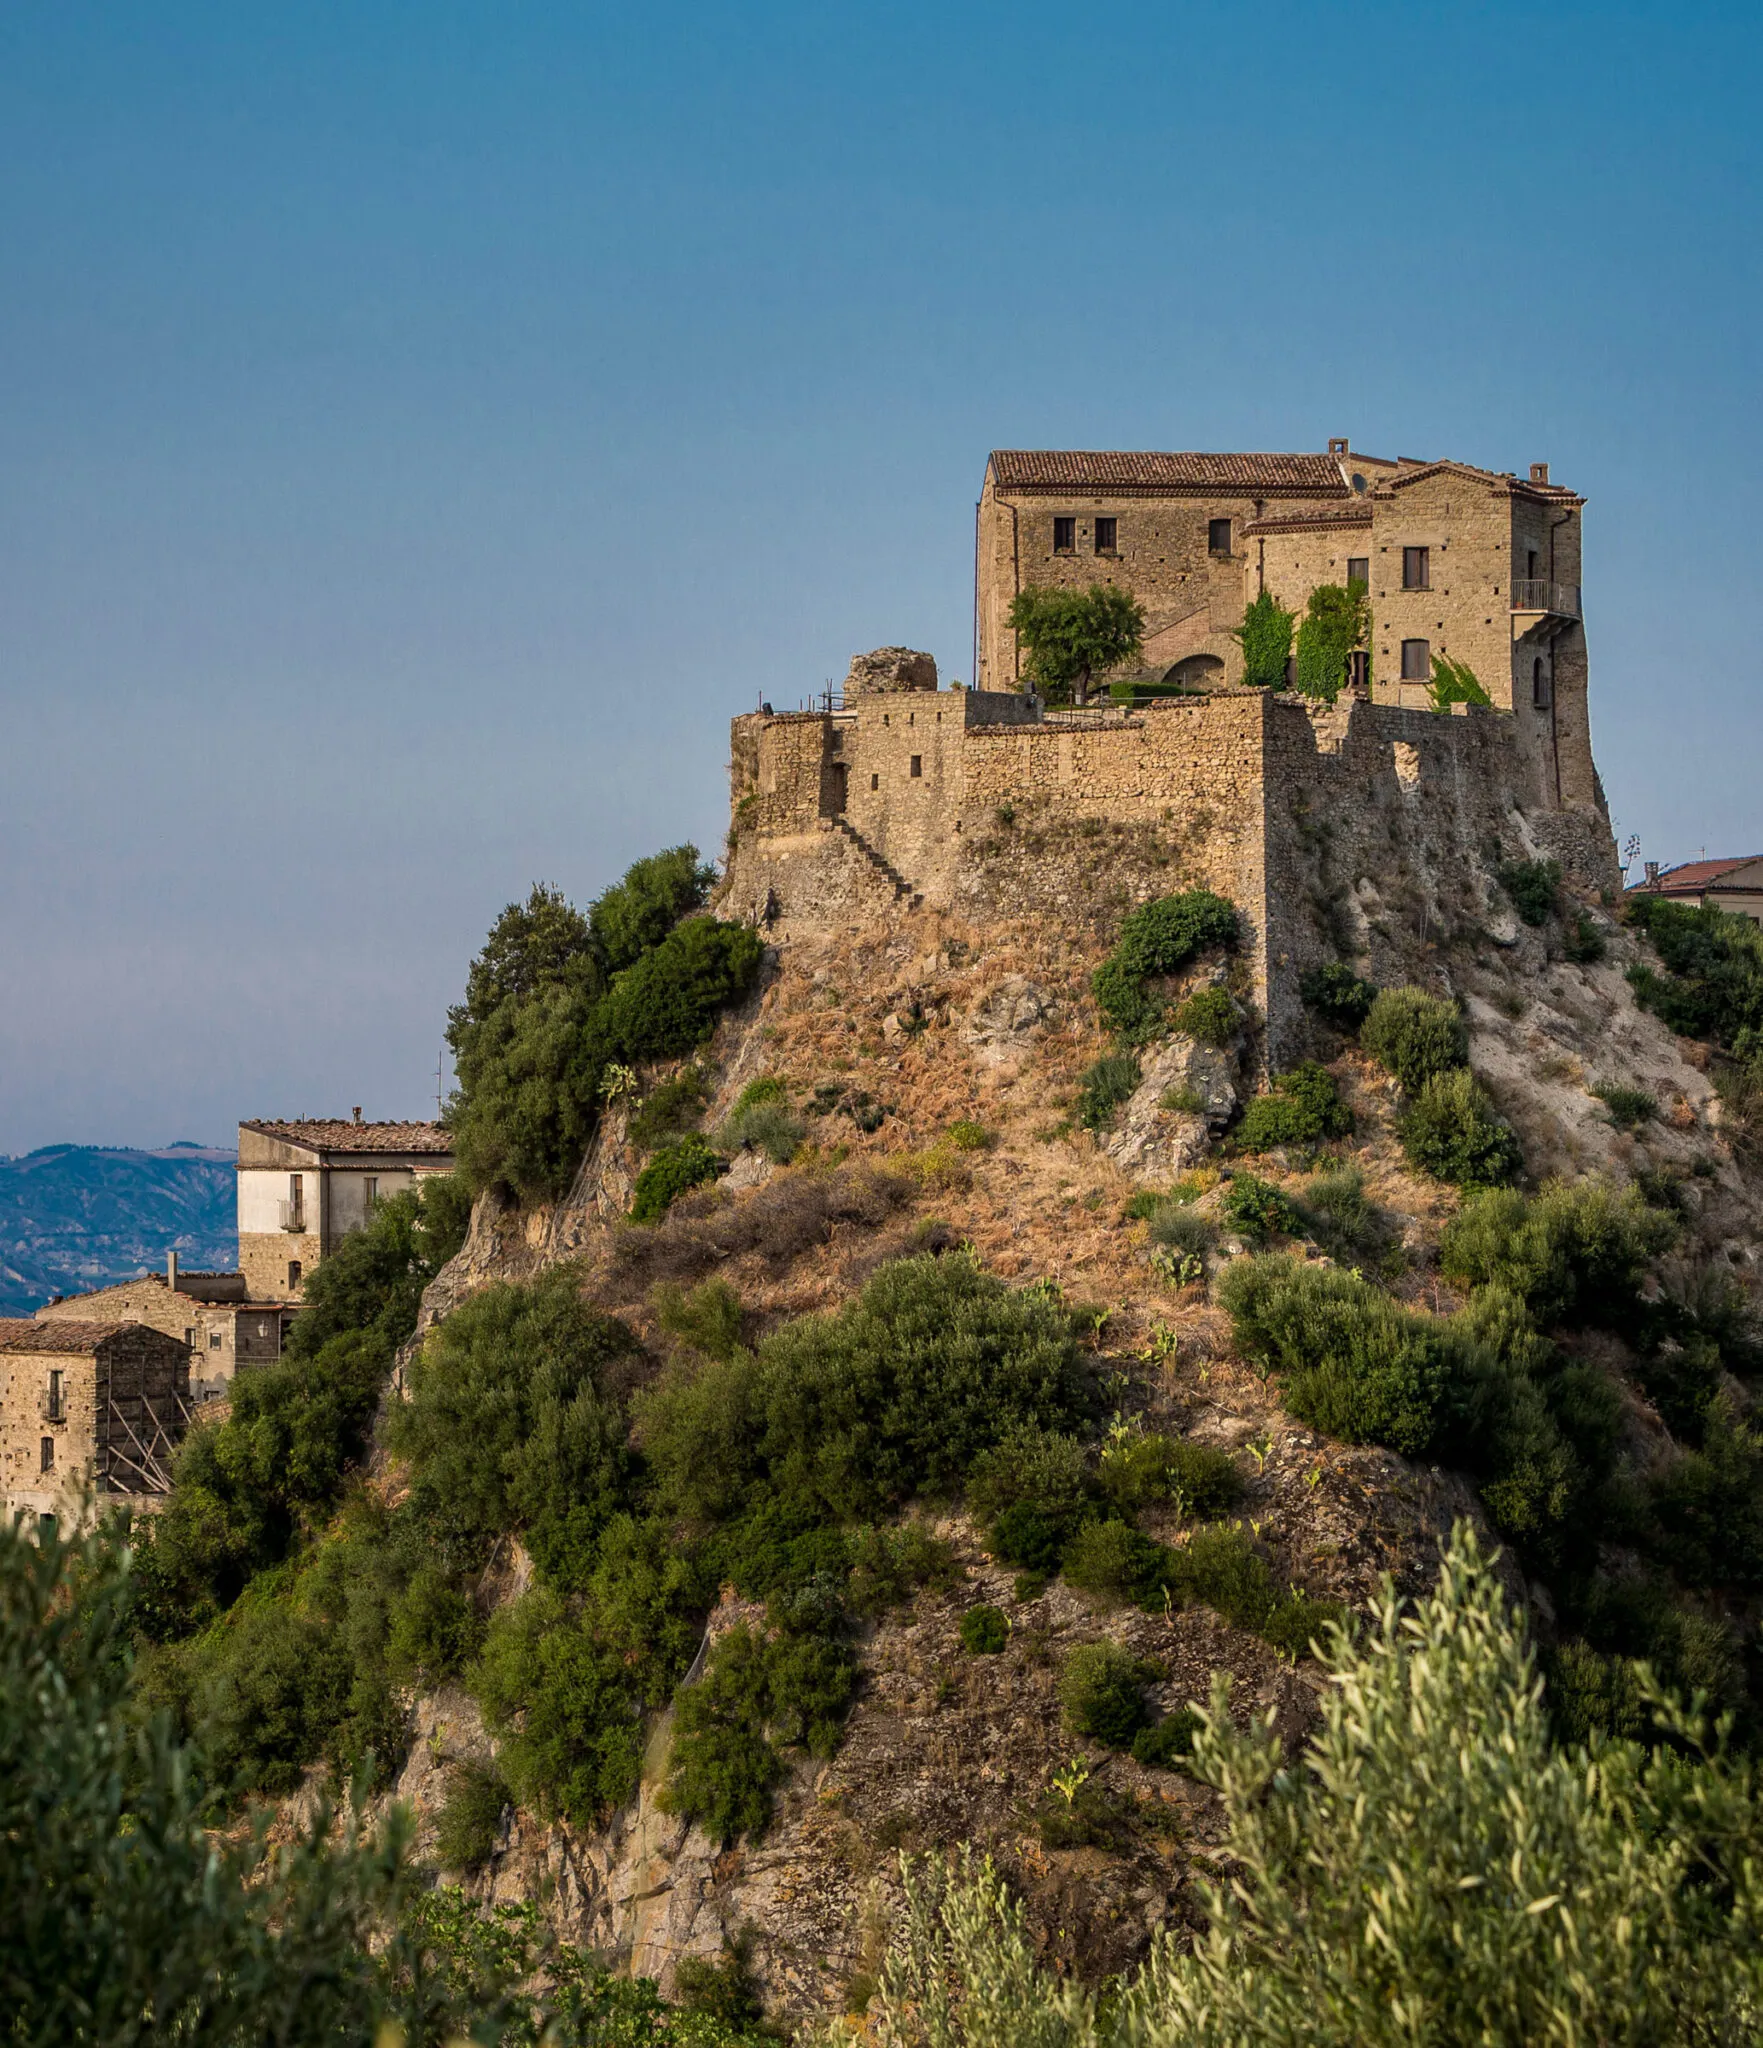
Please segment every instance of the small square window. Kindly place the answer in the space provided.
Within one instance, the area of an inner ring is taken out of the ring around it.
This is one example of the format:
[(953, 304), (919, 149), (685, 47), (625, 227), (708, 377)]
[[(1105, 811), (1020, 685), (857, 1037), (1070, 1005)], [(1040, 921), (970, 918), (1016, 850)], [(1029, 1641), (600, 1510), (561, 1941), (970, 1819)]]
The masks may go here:
[(1076, 550), (1076, 522), (1074, 517), (1055, 517), (1053, 523), (1053, 550), (1055, 554), (1074, 554)]
[(1098, 516), (1095, 522), (1095, 553), (1113, 555), (1117, 551), (1117, 521), (1116, 517)]
[(1430, 589), (1430, 548), (1423, 547), (1403, 547), (1403, 588), (1408, 589)]
[(1425, 639), (1404, 639), (1401, 644), (1401, 680), (1425, 682), (1430, 681), (1430, 642)]
[(914, 755), (910, 757), (909, 776), (915, 779), (922, 777), (922, 756)]
[(1346, 570), (1347, 581), (1350, 586), (1355, 581), (1369, 586), (1369, 558), (1361, 557), (1355, 557), (1347, 559)]
[(1214, 556), (1229, 556), (1232, 548), (1232, 521), (1228, 518), (1215, 518), (1208, 521), (1208, 552)]

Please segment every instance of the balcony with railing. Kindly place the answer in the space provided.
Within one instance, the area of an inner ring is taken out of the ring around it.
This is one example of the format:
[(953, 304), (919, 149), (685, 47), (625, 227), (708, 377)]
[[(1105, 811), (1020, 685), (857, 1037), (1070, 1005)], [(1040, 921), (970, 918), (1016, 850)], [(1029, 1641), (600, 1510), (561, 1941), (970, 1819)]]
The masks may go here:
[(306, 1228), (303, 1201), (284, 1201), (279, 1204), (280, 1229), (290, 1233), (304, 1233)]
[(1511, 609), (1513, 613), (1578, 620), (1582, 617), (1580, 586), (1558, 583), (1544, 579), (1516, 579), (1511, 588)]

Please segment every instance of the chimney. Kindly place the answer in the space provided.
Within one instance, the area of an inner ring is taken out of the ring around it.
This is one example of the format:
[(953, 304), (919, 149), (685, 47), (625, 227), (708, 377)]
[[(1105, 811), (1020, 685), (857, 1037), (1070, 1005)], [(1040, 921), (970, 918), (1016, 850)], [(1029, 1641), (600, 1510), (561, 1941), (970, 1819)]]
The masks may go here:
[(1328, 452), (1331, 456), (1344, 457), (1350, 453), (1349, 441), (1348, 437), (1332, 437), (1329, 442)]
[(362, 1107), (358, 1105), (353, 1107), (352, 1114), (354, 1123), (359, 1124), (363, 1121)]
[(174, 1293), (178, 1292), (179, 1276), (179, 1264), (177, 1251), (173, 1249), (167, 1252), (166, 1273), (166, 1283), (169, 1291)]
[(1545, 485), (1549, 484), (1549, 464), (1545, 462), (1533, 462), (1530, 466), (1530, 482)]
[(1645, 882), (1647, 886), (1657, 886), (1660, 873), (1660, 863), (1656, 861), (1649, 861), (1644, 864)]

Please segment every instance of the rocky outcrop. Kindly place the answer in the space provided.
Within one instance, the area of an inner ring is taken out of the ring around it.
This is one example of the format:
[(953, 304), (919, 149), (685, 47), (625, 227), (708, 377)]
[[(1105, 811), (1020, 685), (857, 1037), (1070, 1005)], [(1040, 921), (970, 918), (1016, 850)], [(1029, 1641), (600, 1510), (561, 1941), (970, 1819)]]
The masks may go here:
[(847, 698), (860, 694), (911, 691), (935, 691), (938, 686), (937, 667), (934, 657), (927, 653), (902, 647), (886, 647), (852, 657), (844, 685)]
[(1120, 1168), (1146, 1183), (1166, 1183), (1202, 1159), (1213, 1136), (1224, 1132), (1239, 1104), (1236, 1054), (1204, 1046), (1179, 1033), (1160, 1046), (1144, 1067), (1141, 1083), (1100, 1145)]

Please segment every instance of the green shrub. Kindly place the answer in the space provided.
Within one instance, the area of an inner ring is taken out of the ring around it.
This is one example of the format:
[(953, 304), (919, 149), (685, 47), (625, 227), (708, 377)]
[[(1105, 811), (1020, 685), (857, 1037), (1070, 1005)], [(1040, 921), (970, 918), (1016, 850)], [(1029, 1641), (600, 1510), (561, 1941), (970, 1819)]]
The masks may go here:
[(1564, 935), (1563, 950), (1566, 958), (1573, 963), (1583, 965), (1599, 963), (1607, 956), (1608, 946), (1604, 934), (1594, 919), (1583, 910), (1578, 910)]
[(1059, 1524), (1027, 1501), (1019, 1501), (1004, 1509), (995, 1519), (988, 1538), (988, 1547), (998, 1560), (1038, 1575), (1047, 1575), (1058, 1568), (1064, 1545), (1064, 1533)]
[(1195, 890), (1149, 902), (1124, 918), (1116, 945), (1092, 978), (1092, 988), (1105, 1020), (1124, 1043), (1143, 1043), (1163, 1029), (1166, 1003), (1145, 986), (1151, 978), (1172, 974), (1201, 952), (1236, 945), (1240, 926), (1235, 907), (1206, 890)]
[(1165, 1090), (1159, 1097), (1158, 1108), (1166, 1113), (1193, 1116), (1203, 1115), (1207, 1108), (1206, 1098), (1198, 1091), (1188, 1085), (1178, 1085)]
[(1153, 1244), (1169, 1248), (1195, 1258), (1203, 1258), (1214, 1242), (1215, 1230), (1209, 1219), (1191, 1207), (1165, 1198), (1158, 1201), (1150, 1216), (1148, 1236)]
[(895, 1530), (862, 1529), (849, 1541), (850, 1571), (846, 1597), (853, 1614), (874, 1615), (909, 1602), (922, 1588), (945, 1592), (962, 1580), (963, 1572), (952, 1544), (931, 1534), (921, 1522), (909, 1521)]
[(747, 994), (758, 974), (765, 947), (757, 932), (750, 926), (696, 916), (674, 930), (615, 977), (595, 1016), (609, 1056), (632, 1062), (676, 1057), (694, 1050), (710, 1036), (723, 1007)]
[(1676, 1233), (1671, 1217), (1648, 1206), (1633, 1186), (1616, 1189), (1596, 1180), (1570, 1184), (1551, 1182), (1533, 1199), (1510, 1190), (1471, 1192), (1440, 1235), (1440, 1267), (1450, 1279), (1464, 1285), (1498, 1284), (1522, 1298), (1533, 1318), (1542, 1325), (1593, 1323), (1624, 1330), (1632, 1326), (1640, 1313), (1640, 1291), (1652, 1262), (1669, 1247)]
[(638, 860), (618, 883), (603, 891), (590, 908), (588, 924), (606, 975), (622, 972), (662, 942), (679, 921), (701, 908), (715, 879), (715, 870), (701, 861), (695, 846), (684, 845)]
[(1117, 1506), (1129, 1513), (1155, 1502), (1175, 1501), (1185, 1513), (1204, 1520), (1223, 1514), (1241, 1498), (1243, 1479), (1233, 1458), (1220, 1448), (1149, 1432), (1105, 1449), (1097, 1473), (1103, 1489)]
[(1143, 1077), (1139, 1061), (1130, 1054), (1107, 1055), (1092, 1064), (1080, 1079), (1079, 1118), (1085, 1127), (1094, 1131), (1104, 1130), (1111, 1125), (1118, 1110), (1131, 1098)]
[(1659, 1113), (1658, 1098), (1649, 1090), (1606, 1081), (1596, 1085), (1591, 1092), (1605, 1104), (1613, 1124), (1620, 1129), (1632, 1129), (1657, 1117)]
[(1522, 1170), (1523, 1158), (1516, 1136), (1495, 1111), (1487, 1093), (1466, 1067), (1432, 1077), (1403, 1111), (1398, 1126), (1405, 1154), (1413, 1165), (1444, 1180), (1468, 1187), (1491, 1187), (1508, 1183)]
[(1637, 999), (1677, 1033), (1708, 1040), (1746, 1056), (1754, 1049), (1751, 1039), (1763, 1026), (1763, 931), (1746, 916), (1684, 903), (1665, 896), (1640, 893), (1628, 898), (1627, 915), (1630, 925), (1646, 934), (1659, 961), (1659, 969), (1643, 962), (1626, 970)]
[(1131, 1752), (1136, 1762), (1147, 1768), (1169, 1771), (1192, 1754), (1195, 1735), (1203, 1724), (1200, 1715), (1191, 1707), (1183, 1706), (1167, 1714), (1150, 1726), (1141, 1728), (1133, 1738)]
[(1276, 1078), (1272, 1092), (1256, 1098), (1248, 1106), (1237, 1132), (1238, 1143), (1246, 1152), (1266, 1151), (1282, 1145), (1304, 1145), (1347, 1134), (1352, 1128), (1352, 1114), (1341, 1101), (1335, 1081), (1325, 1068), (1314, 1062), (1303, 1062)]
[(459, 1170), (473, 1190), (504, 1186), (526, 1201), (560, 1198), (567, 1190), (595, 1128), (600, 1106), (598, 1089), (609, 1053), (601, 1026), (601, 1003), (582, 986), (543, 987), (525, 1000), (509, 999), (473, 1030), (469, 1044), (455, 1046), (459, 1090), (448, 1112)]
[(1359, 977), (1342, 961), (1331, 961), (1319, 968), (1306, 971), (1300, 979), (1300, 995), (1305, 1004), (1345, 1031), (1355, 1031), (1361, 1026), (1380, 992), (1376, 985)]
[(666, 1332), (683, 1340), (707, 1357), (727, 1363), (741, 1343), (746, 1314), (739, 1293), (728, 1281), (710, 1278), (689, 1291), (668, 1281), (658, 1284), (652, 1298), (659, 1326)]
[(1085, 1522), (1066, 1546), (1059, 1568), (1070, 1585), (1105, 1602), (1118, 1603), (1145, 1600), (1159, 1582), (1168, 1552), (1125, 1521), (1110, 1519)]
[(1505, 863), (1497, 871), (1497, 879), (1524, 923), (1535, 928), (1544, 925), (1556, 911), (1562, 868), (1553, 860), (1533, 860)]
[(962, 1254), (903, 1259), (876, 1272), (856, 1299), (834, 1313), (800, 1318), (767, 1336), (755, 1357), (742, 1354), (689, 1375), (671, 1370), (638, 1402), (642, 1440), (668, 1512), (719, 1515), (757, 1484), (769, 1483), (824, 1518), (868, 1522), (915, 1492), (949, 1490), (981, 1454), (1024, 1423), (1056, 1431), (1090, 1412), (1091, 1382), (1073, 1337), (1069, 1314), (1032, 1290), (1013, 1291)]
[(1430, 707), (1436, 713), (1444, 713), (1457, 703), (1490, 707), (1491, 699), (1468, 664), (1435, 652), (1431, 658), (1431, 678), (1429, 686)]
[(715, 1179), (727, 1170), (728, 1161), (695, 1134), (661, 1147), (636, 1176), (630, 1219), (638, 1224), (658, 1222), (681, 1193)]
[(974, 1120), (961, 1119), (951, 1124), (947, 1133), (947, 1140), (958, 1151), (978, 1151), (988, 1149), (994, 1141), (993, 1133), (984, 1125)]
[(1074, 1733), (1117, 1749), (1128, 1749), (1149, 1718), (1143, 1688), (1161, 1674), (1159, 1667), (1107, 1641), (1075, 1648), (1065, 1659), (1059, 1686), (1064, 1723)]
[(701, 1069), (692, 1065), (676, 1077), (656, 1086), (630, 1120), (628, 1134), (631, 1144), (640, 1151), (650, 1151), (695, 1129), (706, 1099), (706, 1081)]
[(1256, 1241), (1263, 1241), (1272, 1234), (1296, 1234), (1300, 1228), (1300, 1220), (1293, 1205), (1279, 1189), (1253, 1176), (1239, 1173), (1232, 1178), (1226, 1189), (1222, 1211), (1226, 1223), (1240, 1234)]
[(1342, 1262), (1383, 1259), (1390, 1246), (1391, 1232), (1381, 1213), (1365, 1194), (1363, 1172), (1354, 1166), (1320, 1174), (1306, 1184), (1299, 1208), (1304, 1229), (1318, 1245)]
[(745, 1148), (760, 1151), (776, 1165), (787, 1165), (794, 1158), (805, 1137), (805, 1124), (784, 1100), (767, 1098), (736, 1109), (720, 1131), (719, 1141), (726, 1150), (733, 1151)]
[(1351, 655), (1370, 635), (1370, 606), (1367, 585), (1357, 580), (1347, 585), (1318, 585), (1310, 592), (1305, 616), (1297, 630), (1295, 686), (1299, 693), (1332, 705), (1348, 681)]
[(1174, 1028), (1201, 1044), (1221, 1049), (1229, 1046), (1236, 1036), (1238, 1025), (1236, 1006), (1224, 988), (1214, 986), (1197, 991), (1178, 1006), (1171, 1019)]
[(1242, 624), (1232, 632), (1244, 652), (1244, 682), (1252, 687), (1280, 690), (1285, 686), (1287, 662), (1292, 650), (1295, 614), (1282, 606), (1272, 594), (1264, 589), (1246, 606)]
[(1380, 991), (1370, 1008), (1359, 1033), (1363, 1049), (1397, 1079), (1406, 1094), (1417, 1095), (1428, 1080), (1466, 1065), (1468, 1053), (1468, 1033), (1458, 1006), (1410, 986)]
[(965, 1650), (971, 1655), (993, 1655), (1001, 1652), (1008, 1642), (1010, 1627), (1007, 1617), (997, 1606), (982, 1603), (966, 1610), (959, 1625), (960, 1639)]
[(1177, 1603), (1205, 1605), (1230, 1624), (1259, 1635), (1294, 1660), (1308, 1653), (1312, 1638), (1325, 1636), (1330, 1622), (1340, 1618), (1341, 1609), (1295, 1591), (1282, 1592), (1269, 1566), (1242, 1528), (1213, 1525), (1196, 1531), (1185, 1546), (1169, 1554), (1163, 1581)]
[(1649, 1503), (1657, 1527), (1652, 1543), (1661, 1559), (1688, 1585), (1699, 1588), (1731, 1587), (1746, 1592), (1763, 1586), (1763, 1449), (1754, 1431), (1716, 1412), (1707, 1422), (1702, 1450), (1686, 1450), (1649, 1480)]
[(446, 1795), (437, 1821), (436, 1856), (442, 1869), (461, 1872), (473, 1871), (487, 1860), (498, 1839), (502, 1815), (509, 1802), (508, 1786), (493, 1763), (469, 1761), (454, 1767), (449, 1774)]
[(1231, 1262), (1219, 1280), (1218, 1299), (1232, 1319), (1237, 1341), (1248, 1354), (1284, 1374), (1283, 1402), (1292, 1414), (1342, 1441), (1383, 1443), (1413, 1457), (1433, 1445), (1443, 1396), (1452, 1371), (1452, 1333), (1447, 1319), (1412, 1315), (1368, 1281), (1336, 1269), (1276, 1257)]
[(760, 1075), (745, 1085), (734, 1107), (736, 1113), (766, 1103), (787, 1101), (787, 1091), (782, 1081), (774, 1076)]
[(479, 1563), (497, 1535), (520, 1529), (541, 1574), (565, 1583), (578, 1576), (593, 1540), (621, 1503), (630, 1473), (625, 1422), (605, 1383), (639, 1348), (625, 1326), (587, 1307), (569, 1270), (553, 1269), (529, 1285), (497, 1284), (475, 1294), (434, 1328), (408, 1370), (407, 1400), (392, 1405), (386, 1423), (388, 1444), (411, 1462), (411, 1505), (430, 1531), (444, 1563)]
[(981, 1521), (991, 1521), (1006, 1510), (1025, 1502), (1053, 1523), (1076, 1523), (1095, 1487), (1085, 1447), (1073, 1436), (1031, 1425), (1017, 1425), (1007, 1431), (996, 1445), (980, 1452), (969, 1467), (965, 1494), (970, 1511)]

